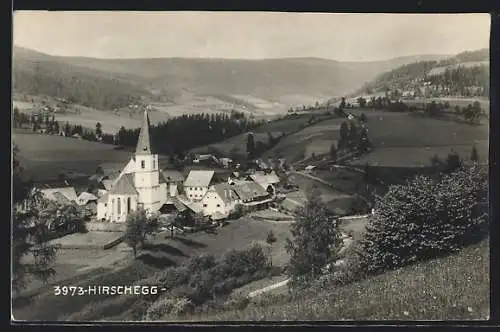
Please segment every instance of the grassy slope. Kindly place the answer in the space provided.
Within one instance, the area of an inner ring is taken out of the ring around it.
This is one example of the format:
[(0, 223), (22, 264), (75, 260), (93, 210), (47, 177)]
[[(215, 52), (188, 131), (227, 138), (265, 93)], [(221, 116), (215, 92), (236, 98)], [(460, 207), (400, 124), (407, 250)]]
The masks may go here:
[(200, 316), (188, 316), (185, 320), (214, 320), (227, 321), (242, 320), (247, 321), (278, 320), (454, 320), (489, 319), (490, 290), (489, 265), (489, 240), (483, 240), (480, 244), (466, 248), (456, 254), (392, 271), (341, 287), (327, 286), (318, 291), (308, 290), (294, 299), (287, 296), (267, 300), (267, 304), (251, 305), (245, 309)]
[[(288, 224), (282, 224), (241, 219), (222, 228), (218, 234), (198, 233), (188, 235), (174, 239), (167, 238), (165, 234), (152, 241), (153, 245), (148, 249), (141, 252), (137, 259), (128, 264), (124, 268), (113, 271), (106, 271), (92, 275), (87, 274), (84, 278), (76, 277), (71, 281), (66, 282), (66, 284), (87, 286), (92, 285), (132, 285), (139, 280), (152, 277), (154, 273), (159, 272), (167, 267), (180, 264), (191, 256), (203, 253), (211, 253), (218, 256), (230, 249), (244, 249), (252, 240), (264, 241), (268, 233), (271, 229), (278, 239), (272, 246), (273, 264), (279, 267), (289, 260), (284, 248), (285, 238), (290, 236)], [(131, 311), (138, 310), (144, 307), (139, 296), (129, 297), (125, 296), (101, 296), (59, 297), (53, 296), (50, 287), (29, 304), (15, 309), (14, 314), (15, 319), (38, 320), (94, 320), (121, 316), (121, 320), (131, 320)]]

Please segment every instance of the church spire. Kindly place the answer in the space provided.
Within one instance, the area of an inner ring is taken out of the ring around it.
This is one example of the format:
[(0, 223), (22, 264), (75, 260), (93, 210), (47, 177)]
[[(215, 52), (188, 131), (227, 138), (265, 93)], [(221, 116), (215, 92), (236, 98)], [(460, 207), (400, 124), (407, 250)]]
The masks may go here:
[(137, 145), (136, 150), (136, 154), (152, 154), (151, 145), (151, 141), (149, 129), (150, 125), (148, 114), (146, 109), (144, 112), (144, 117), (141, 129), (139, 136)]

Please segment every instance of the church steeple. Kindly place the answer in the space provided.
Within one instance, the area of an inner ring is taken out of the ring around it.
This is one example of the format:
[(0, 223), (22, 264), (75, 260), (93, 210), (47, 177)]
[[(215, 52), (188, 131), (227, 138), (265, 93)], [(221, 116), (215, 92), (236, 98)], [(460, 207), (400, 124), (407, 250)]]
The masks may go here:
[(150, 133), (149, 130), (150, 124), (148, 114), (146, 109), (144, 112), (144, 116), (142, 125), (138, 140), (137, 146), (136, 149), (136, 154), (143, 154), (141, 155), (148, 154), (152, 154), (151, 143)]

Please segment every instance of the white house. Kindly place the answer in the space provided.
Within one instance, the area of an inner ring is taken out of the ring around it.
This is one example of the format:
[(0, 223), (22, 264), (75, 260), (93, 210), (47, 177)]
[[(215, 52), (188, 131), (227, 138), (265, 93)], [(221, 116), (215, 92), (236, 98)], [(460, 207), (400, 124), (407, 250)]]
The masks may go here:
[(184, 189), (185, 196), (191, 201), (201, 201), (204, 196), (213, 182), (213, 178), (215, 173), (213, 170), (191, 170), (186, 179), (183, 185)]
[(97, 220), (105, 219), (114, 222), (124, 222), (129, 212), (133, 211), (139, 208), (145, 209), (149, 213), (157, 212), (167, 201), (167, 184), (160, 170), (158, 162), (158, 155), (152, 152), (151, 145), (151, 140), (149, 130), (150, 125), (147, 110), (144, 110), (144, 118), (135, 153), (117, 178), (113, 183), (109, 191), (99, 199), (97, 209)]
[(203, 214), (206, 216), (210, 216), (214, 219), (218, 219), (220, 218), (227, 217), (234, 208), (238, 201), (238, 197), (234, 191), (231, 185), (224, 183), (220, 183), (214, 185), (210, 187), (201, 201), (203, 209)]

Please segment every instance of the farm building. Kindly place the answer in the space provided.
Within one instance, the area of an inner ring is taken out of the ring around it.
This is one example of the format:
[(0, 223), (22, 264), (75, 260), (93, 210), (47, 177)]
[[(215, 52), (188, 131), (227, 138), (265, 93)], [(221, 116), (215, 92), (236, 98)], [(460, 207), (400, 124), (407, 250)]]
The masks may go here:
[(234, 208), (237, 202), (238, 198), (232, 186), (226, 183), (221, 183), (214, 185), (209, 189), (205, 195), (202, 200), (203, 212), (205, 216), (209, 216), (216, 220), (222, 218), (227, 217)]
[(187, 177), (183, 185), (185, 194), (188, 199), (192, 201), (201, 201), (205, 194), (208, 190), (210, 186), (214, 184), (214, 170), (192, 170)]
[(269, 207), (269, 205), (273, 200), (271, 194), (267, 191), (259, 184), (255, 182), (247, 182), (239, 184), (232, 186), (232, 187), (237, 196), (237, 203), (239, 203), (250, 210), (256, 210)]
[(77, 202), (78, 198), (75, 190), (74, 187), (61, 187), (57, 188), (48, 188), (40, 189), (40, 191), (44, 196), (46, 198), (50, 200), (59, 202), (65, 204), (72, 202)]
[(280, 180), (274, 171), (273, 171), (269, 173), (258, 171), (253, 174), (249, 175), (249, 180), (251, 180), (257, 183), (273, 195), (274, 195), (275, 191), (275, 187), (278, 183), (279, 185)]
[(311, 173), (316, 167), (317, 166), (311, 165), (305, 167), (305, 172), (307, 173)]
[(184, 177), (181, 172), (174, 170), (163, 170), (162, 173), (163, 177), (167, 183), (168, 185), (167, 192), (167, 196), (171, 196), (173, 197), (178, 195), (178, 188), (184, 181)]

